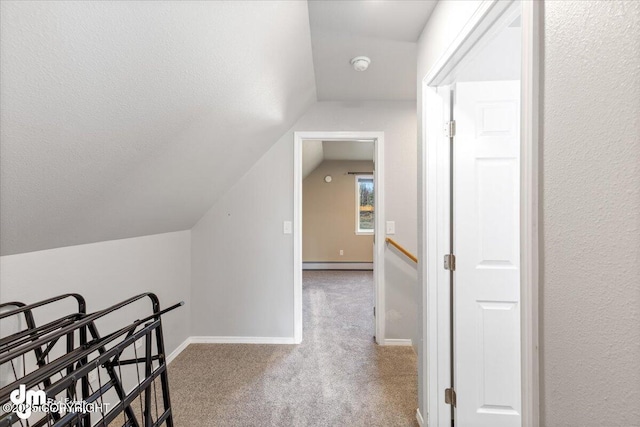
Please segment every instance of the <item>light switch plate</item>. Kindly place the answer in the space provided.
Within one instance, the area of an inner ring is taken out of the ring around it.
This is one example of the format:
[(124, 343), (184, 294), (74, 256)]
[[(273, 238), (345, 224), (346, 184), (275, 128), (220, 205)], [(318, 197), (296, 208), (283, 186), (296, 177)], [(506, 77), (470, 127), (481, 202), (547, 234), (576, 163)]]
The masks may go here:
[(386, 233), (387, 235), (391, 235), (395, 234), (395, 221), (386, 221)]
[(290, 221), (284, 221), (283, 226), (283, 233), (286, 234), (292, 234), (292, 222)]

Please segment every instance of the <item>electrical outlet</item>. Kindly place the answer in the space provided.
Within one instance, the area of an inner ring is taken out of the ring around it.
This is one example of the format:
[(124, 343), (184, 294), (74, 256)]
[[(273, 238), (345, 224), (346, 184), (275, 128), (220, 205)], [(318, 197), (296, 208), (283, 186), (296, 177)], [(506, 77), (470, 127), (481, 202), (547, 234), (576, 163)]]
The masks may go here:
[(339, 250), (339, 255), (342, 256), (344, 255), (344, 250), (340, 249), (342, 250)]
[(135, 348), (137, 349), (141, 349), (143, 346), (143, 341), (141, 340), (137, 340), (135, 343)]
[(97, 372), (96, 370), (89, 372), (88, 378), (89, 382), (94, 383), (96, 382), (97, 378)]

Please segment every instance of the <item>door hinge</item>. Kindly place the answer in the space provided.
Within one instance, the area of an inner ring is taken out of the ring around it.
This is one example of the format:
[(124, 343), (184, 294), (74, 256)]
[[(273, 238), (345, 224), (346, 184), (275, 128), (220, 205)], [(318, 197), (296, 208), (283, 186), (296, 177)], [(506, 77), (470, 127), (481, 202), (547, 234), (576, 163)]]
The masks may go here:
[(454, 137), (456, 133), (456, 124), (455, 120), (453, 121), (449, 121), (445, 123), (445, 137), (450, 138)]
[(444, 269), (446, 270), (455, 271), (456, 264), (456, 260), (455, 255), (451, 254), (448, 254), (444, 256)]
[(448, 404), (453, 405), (451, 406), (456, 407), (456, 393), (454, 389), (452, 388), (449, 388), (445, 389), (445, 403)]

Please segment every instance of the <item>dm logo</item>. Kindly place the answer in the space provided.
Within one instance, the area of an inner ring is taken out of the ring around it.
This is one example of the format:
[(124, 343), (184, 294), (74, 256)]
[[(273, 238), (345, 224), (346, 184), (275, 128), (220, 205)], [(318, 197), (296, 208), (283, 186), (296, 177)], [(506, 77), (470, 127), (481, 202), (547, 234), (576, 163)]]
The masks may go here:
[(26, 391), (26, 385), (20, 385), (18, 389), (12, 391), (10, 395), (10, 401), (16, 405), (15, 412), (20, 419), (26, 419), (30, 417), (32, 413), (32, 408), (46, 404), (46, 393), (40, 389), (36, 391), (32, 390)]

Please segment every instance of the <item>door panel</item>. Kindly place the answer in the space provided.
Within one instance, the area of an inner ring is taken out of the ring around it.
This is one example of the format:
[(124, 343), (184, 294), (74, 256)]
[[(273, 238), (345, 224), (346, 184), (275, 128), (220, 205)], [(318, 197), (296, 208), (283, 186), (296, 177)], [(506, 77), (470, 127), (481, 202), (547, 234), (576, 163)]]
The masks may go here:
[(499, 266), (506, 268), (517, 268), (518, 256), (518, 243), (512, 232), (518, 227), (517, 220), (517, 209), (512, 209), (508, 207), (517, 207), (518, 202), (517, 185), (519, 179), (517, 162), (512, 159), (496, 159), (476, 158), (476, 170), (478, 230), (478, 268), (495, 268)]
[(455, 91), (454, 116), (457, 128), (454, 143), (454, 251), (456, 255), (455, 288), (455, 387), (457, 395), (456, 421), (459, 426), (511, 427), (520, 425), (520, 292), (519, 249), (519, 164), (520, 136), (519, 125), (520, 86), (518, 81), (457, 83)]

